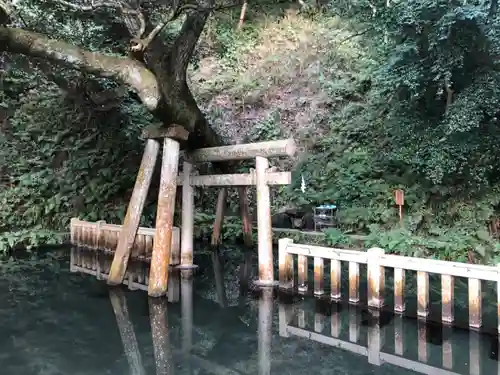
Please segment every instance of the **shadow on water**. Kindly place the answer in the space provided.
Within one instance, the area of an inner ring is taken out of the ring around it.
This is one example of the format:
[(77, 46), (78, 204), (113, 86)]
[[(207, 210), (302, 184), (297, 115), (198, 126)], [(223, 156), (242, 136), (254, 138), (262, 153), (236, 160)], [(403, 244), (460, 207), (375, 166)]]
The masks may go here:
[[(323, 374), (340, 373), (352, 375), (377, 374), (498, 374), (498, 338), (403, 318), (383, 311), (378, 313), (364, 309), (300, 295), (281, 293), (271, 289), (258, 290), (251, 287), (248, 281), (252, 275), (252, 254), (246, 252), (240, 258), (213, 253), (198, 260), (200, 267), (195, 276), (189, 271), (171, 271), (168, 299), (150, 299), (144, 291), (120, 287), (108, 288), (106, 283), (94, 277), (105, 278), (109, 264), (106, 255), (73, 251), (71, 261), (63, 260), (58, 268), (23, 269), (19, 274), (0, 274), (0, 361), (4, 375), (101, 374), (162, 375), (179, 373), (204, 375), (275, 374)], [(144, 289), (147, 279), (147, 270), (144, 264), (133, 264), (130, 269), (136, 274), (128, 276), (133, 289)]]

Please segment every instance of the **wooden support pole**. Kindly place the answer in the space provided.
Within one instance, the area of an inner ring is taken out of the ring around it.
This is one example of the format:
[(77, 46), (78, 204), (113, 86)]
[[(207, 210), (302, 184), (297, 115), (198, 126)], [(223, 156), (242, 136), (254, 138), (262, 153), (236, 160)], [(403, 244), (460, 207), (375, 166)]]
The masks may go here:
[(227, 188), (222, 188), (219, 192), (217, 201), (216, 210), (216, 215), (214, 220), (212, 237), (211, 238), (211, 246), (216, 247), (220, 245), (220, 241), (222, 226), (224, 218), (226, 208), (227, 192)]
[(194, 240), (194, 189), (191, 184), (191, 178), (193, 170), (193, 164), (184, 161), (183, 166), (182, 204), (182, 226), (181, 230), (182, 235), (181, 242), (181, 263), (178, 267), (183, 269), (194, 268), (193, 262)]
[(238, 187), (238, 192), (240, 213), (242, 221), (243, 231), (243, 235), (244, 245), (249, 248), (253, 246), (252, 225), (247, 195), (247, 187)]
[(163, 145), (163, 152), (159, 192), (157, 207), (157, 212), (155, 230), (155, 235), (153, 241), (153, 249), (150, 270), (148, 290), (148, 295), (152, 297), (158, 297), (166, 295), (168, 283), (168, 270), (170, 261), (172, 240), (172, 231), (175, 205), (176, 185), (176, 180), (178, 171), (179, 151), (180, 147), (179, 142), (165, 137)]
[(256, 168), (255, 172), (256, 176), (257, 204), (258, 239), (258, 250), (259, 276), (258, 285), (275, 285), (274, 277), (273, 262), (272, 233), (271, 218), (270, 195), (270, 190), (265, 177), (266, 172), (269, 167), (268, 159), (257, 155), (256, 160)]
[(149, 188), (160, 146), (157, 140), (148, 139), (147, 142), (131, 198), (128, 206), (127, 211), (119, 237), (118, 242), (111, 267), (107, 283), (110, 285), (117, 285), (122, 283), (126, 272), (128, 261), (132, 247), (134, 243), (140, 220)]
[(115, 316), (124, 350), (130, 369), (130, 374), (135, 375), (144, 375), (146, 374), (138, 344), (135, 334), (134, 329), (129, 317), (125, 296), (122, 290), (117, 288), (113, 288), (109, 290), (110, 295), (110, 299)]

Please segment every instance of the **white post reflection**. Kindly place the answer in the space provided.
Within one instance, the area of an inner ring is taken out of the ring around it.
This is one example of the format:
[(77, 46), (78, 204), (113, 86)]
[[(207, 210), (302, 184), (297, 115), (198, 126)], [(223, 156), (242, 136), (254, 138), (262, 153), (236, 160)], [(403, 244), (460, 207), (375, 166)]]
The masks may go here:
[(469, 334), (469, 357), (470, 375), (481, 375), (480, 349), (480, 336), (479, 332), (470, 329)]
[(349, 341), (356, 343), (358, 342), (360, 335), (360, 316), (357, 311), (356, 306), (350, 305), (349, 308)]
[(273, 302), (273, 288), (269, 287), (262, 288), (262, 295), (259, 301), (259, 310), (258, 333), (258, 357), (259, 375), (270, 375), (271, 371), (271, 350), (272, 328)]
[(145, 371), (132, 323), (130, 320), (125, 296), (122, 290), (118, 288), (110, 288), (109, 290), (111, 302), (116, 319), (125, 355), (129, 364), (131, 375), (146, 375)]
[(383, 363), (380, 356), (381, 352), (383, 336), (381, 335), (380, 318), (380, 311), (376, 310), (369, 310), (369, 315), (370, 313), (373, 319), (373, 323), (368, 328), (368, 363), (379, 366)]
[(418, 360), (421, 362), (426, 363), (428, 360), (428, 355), (427, 334), (427, 330), (426, 321), (422, 319), (418, 319), (417, 325), (418, 333)]
[(291, 311), (292, 309), (290, 305), (287, 305), (283, 303), (279, 303), (279, 333), (281, 337), (290, 337), (290, 336), (287, 330), (287, 327), (290, 322), (291, 316)]
[(167, 302), (165, 298), (149, 298), (149, 303), (150, 321), (152, 334), (152, 338), (156, 368), (156, 375), (173, 375), (175, 367), (171, 354), (168, 327)]
[(402, 356), (404, 355), (404, 333), (403, 318), (401, 314), (397, 314), (394, 318), (394, 332), (395, 330), (394, 338), (395, 354)]
[(192, 336), (193, 322), (193, 271), (188, 269), (180, 270), (181, 276), (181, 297), (182, 323), (182, 339), (183, 365), (187, 374), (192, 374), (191, 363)]
[(443, 368), (452, 370), (453, 366), (453, 347), (451, 339), (452, 333), (452, 327), (448, 325), (444, 325), (442, 329), (443, 344), (442, 347), (442, 360)]

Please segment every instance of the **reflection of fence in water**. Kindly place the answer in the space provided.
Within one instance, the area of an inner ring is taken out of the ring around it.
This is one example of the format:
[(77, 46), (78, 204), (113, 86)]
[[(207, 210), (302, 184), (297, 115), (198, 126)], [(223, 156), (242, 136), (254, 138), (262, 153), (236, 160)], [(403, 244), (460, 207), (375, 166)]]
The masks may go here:
[[(314, 313), (314, 322), (306, 322), (306, 310), (280, 303), (279, 310), (279, 332), (281, 337), (298, 336), (339, 348), (361, 355), (366, 356), (369, 363), (377, 366), (387, 363), (425, 374), (450, 375), (468, 374), (473, 375), (500, 373), (500, 365), (496, 364), (497, 359), (484, 361), (485, 357), (479, 354), (499, 355), (496, 353), (481, 351), (481, 335), (476, 331), (469, 331), (468, 358), (460, 357), (461, 353), (453, 353), (453, 346), (463, 349), (468, 344), (459, 339), (466, 335), (464, 330), (460, 336), (453, 337), (451, 326), (430, 326), (423, 320), (407, 320), (412, 323), (416, 321), (416, 332), (403, 331), (403, 317), (395, 314), (393, 324), (389, 325), (384, 320), (384, 313), (377, 310), (362, 312), (351, 305), (348, 314), (341, 314), (337, 304), (332, 304), (331, 317), (318, 312)], [(433, 338), (442, 346), (441, 357), (441, 366), (437, 367), (430, 364), (431, 347)], [(410, 345), (415, 347), (415, 342), (404, 338), (416, 333), (417, 344), (417, 360), (410, 359), (411, 353)], [(347, 340), (343, 339), (343, 321), (346, 317), (348, 321), (348, 329)], [(363, 326), (367, 326), (365, 346), (361, 335)], [(327, 329), (327, 321), (330, 317), (330, 336), (324, 333)], [(314, 326), (312, 330), (306, 329), (310, 324)], [(460, 366), (457, 360), (463, 361), (464, 366)], [(393, 327), (393, 334), (392, 343), (390, 336)], [(490, 340), (498, 340), (495, 336)], [(296, 324), (291, 324), (296, 318)], [(470, 371), (464, 372), (467, 367)], [(491, 370), (492, 365), (495, 369)]]
[[(72, 247), (70, 254), (70, 272), (80, 272), (94, 276), (99, 280), (107, 280), (113, 259), (114, 254), (96, 250), (90, 251), (86, 249)], [(129, 262), (126, 274), (123, 282), (130, 290), (140, 290), (147, 291), (149, 282), (149, 262), (134, 260)], [(175, 302), (179, 301), (180, 279), (180, 271), (176, 269), (170, 269), (170, 273), (168, 289), (168, 301)]]

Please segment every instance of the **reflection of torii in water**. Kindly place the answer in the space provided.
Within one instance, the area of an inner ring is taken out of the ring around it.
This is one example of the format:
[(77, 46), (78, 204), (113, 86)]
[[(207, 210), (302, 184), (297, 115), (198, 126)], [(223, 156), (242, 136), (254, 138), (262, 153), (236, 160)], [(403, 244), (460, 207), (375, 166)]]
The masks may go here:
[[(192, 271), (180, 271), (186, 274), (180, 274), (182, 319), (182, 349), (185, 372), (192, 374), (190, 363), (193, 363), (214, 375), (242, 375), (242, 373), (217, 364), (192, 352), (193, 306)], [(167, 314), (167, 301), (163, 298), (154, 299), (149, 298), (149, 310), (156, 368), (157, 375), (174, 374), (175, 368), (169, 341)], [(146, 375), (133, 327), (128, 312), (125, 295), (120, 288), (110, 288), (110, 296), (126, 357), (129, 364), (131, 375)], [(272, 313), (273, 303), (272, 288), (263, 290), (263, 296), (259, 303), (259, 322), (258, 326), (259, 338), (259, 375), (270, 375), (270, 349), (272, 329)], [(169, 285), (169, 290), (177, 290), (172, 284), (179, 283), (179, 275), (172, 274), (169, 280), (173, 283)], [(179, 294), (169, 295), (169, 302), (175, 302), (179, 301)], [(225, 299), (225, 292), (223, 284), (217, 287), (219, 293), (224, 293), (223, 301)], [(217, 278), (219, 284), (224, 279)]]

